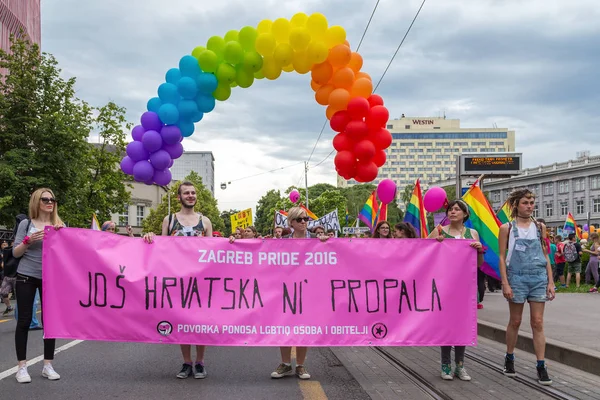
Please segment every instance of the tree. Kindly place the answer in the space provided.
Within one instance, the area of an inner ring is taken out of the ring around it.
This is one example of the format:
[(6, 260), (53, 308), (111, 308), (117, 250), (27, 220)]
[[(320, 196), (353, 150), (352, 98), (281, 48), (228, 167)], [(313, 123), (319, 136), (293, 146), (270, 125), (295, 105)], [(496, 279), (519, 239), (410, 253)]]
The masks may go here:
[[(197, 202), (194, 208), (195, 212), (200, 212), (211, 220), (214, 231), (224, 231), (225, 226), (217, 207), (217, 202), (212, 196), (211, 192), (203, 185), (201, 176), (193, 171), (182, 181), (188, 181), (193, 183), (196, 189), (197, 195)], [(169, 197), (170, 197), (171, 211), (172, 215), (181, 209), (181, 205), (177, 198), (177, 192), (181, 182), (178, 182), (170, 188), (168, 192), (164, 195), (160, 204), (154, 209), (150, 210), (150, 213), (143, 219), (142, 228), (144, 233), (153, 232), (156, 234), (161, 234), (162, 228), (162, 222), (168, 214)]]
[[(376, 191), (376, 186), (372, 184), (363, 184), (359, 185), (353, 185), (342, 190), (347, 199), (347, 204), (349, 215), (349, 220), (348, 224), (352, 226), (355, 222), (358, 214), (359, 214), (368, 198), (375, 189)], [(345, 220), (344, 223), (345, 226)]]
[(223, 221), (224, 227), (223, 232), (222, 230), (223, 237), (228, 237), (232, 234), (231, 225), (231, 215), (236, 214), (240, 211), (238, 210), (231, 210), (227, 211), (222, 211), (220, 215), (221, 220)]
[(254, 225), (258, 232), (264, 235), (268, 234), (273, 227), (273, 219), (277, 203), (281, 200), (281, 195), (279, 190), (274, 190), (272, 189), (262, 196), (257, 205), (254, 220)]
[(410, 184), (405, 186), (400, 198), (400, 199), (405, 206), (405, 209), (407, 209), (410, 202), (415, 185), (414, 184)]
[(447, 197), (448, 200), (451, 201), (458, 198), (456, 194), (456, 186), (454, 185), (444, 186), (443, 188), (446, 193)]
[(321, 217), (335, 210), (338, 212), (338, 217), (340, 221), (340, 225), (344, 226), (345, 212), (347, 200), (340, 190), (335, 189), (333, 190), (328, 190), (324, 192), (318, 197), (310, 201), (310, 210), (319, 217)]
[[(330, 184), (324, 183), (318, 183), (308, 188), (309, 196), (309, 207), (312, 200), (313, 199), (315, 199), (319, 197), (323, 193), (327, 191), (336, 190), (340, 190), (337, 187)], [(312, 211), (312, 207), (311, 205), (311, 209)]]

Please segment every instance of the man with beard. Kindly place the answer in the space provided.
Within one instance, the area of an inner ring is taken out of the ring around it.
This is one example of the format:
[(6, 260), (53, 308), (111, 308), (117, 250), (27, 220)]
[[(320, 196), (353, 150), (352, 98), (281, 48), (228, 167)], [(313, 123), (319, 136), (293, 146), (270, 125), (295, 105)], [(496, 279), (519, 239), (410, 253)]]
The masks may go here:
[[(181, 205), (181, 210), (177, 213), (166, 216), (163, 221), (161, 234), (164, 236), (186, 236), (209, 237), (213, 237), (213, 231), (211, 221), (200, 213), (193, 211), (197, 201), (196, 189), (193, 183), (186, 181), (181, 183), (178, 189), (178, 200)], [(196, 361), (192, 364), (191, 351), (191, 345), (180, 345), (184, 361), (181, 371), (177, 374), (177, 378), (184, 379), (192, 375), (197, 379), (204, 379), (207, 375), (204, 365), (205, 346), (196, 345)], [(154, 235), (153, 233), (144, 234), (144, 240), (148, 243), (152, 243)]]

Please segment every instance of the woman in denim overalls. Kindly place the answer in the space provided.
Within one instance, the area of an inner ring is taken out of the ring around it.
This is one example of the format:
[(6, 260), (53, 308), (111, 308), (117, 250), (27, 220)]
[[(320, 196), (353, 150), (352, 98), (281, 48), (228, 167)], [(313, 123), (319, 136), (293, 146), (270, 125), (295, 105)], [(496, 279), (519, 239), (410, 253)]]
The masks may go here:
[(554, 299), (554, 285), (551, 265), (547, 254), (542, 247), (542, 239), (546, 234), (546, 226), (532, 219), (532, 215), (535, 205), (535, 195), (527, 189), (517, 189), (510, 194), (508, 200), (513, 221), (500, 227), (499, 238), (500, 266), (503, 295), (509, 301), (510, 318), (506, 333), (507, 352), (505, 357), (504, 374), (508, 376), (516, 376), (514, 365), (514, 350), (522, 317), (525, 301), (529, 301), (535, 353), (537, 358), (538, 383), (545, 385), (552, 384), (545, 365), (545, 338), (543, 328), (543, 316), (546, 301)]

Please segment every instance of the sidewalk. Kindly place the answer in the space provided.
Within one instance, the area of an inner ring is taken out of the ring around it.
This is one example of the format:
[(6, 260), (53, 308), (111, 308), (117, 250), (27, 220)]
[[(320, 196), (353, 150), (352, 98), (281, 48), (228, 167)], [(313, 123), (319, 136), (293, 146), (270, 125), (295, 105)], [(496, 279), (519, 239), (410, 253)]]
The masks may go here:
[[(600, 313), (600, 294), (571, 294), (558, 292), (555, 300), (546, 304), (544, 328), (547, 340), (547, 358), (555, 360), (596, 374), (600, 374), (600, 324), (598, 320)], [(509, 316), (508, 305), (501, 292), (486, 293), (483, 301), (484, 309), (478, 311), (479, 335), (504, 343), (504, 335)], [(528, 304), (524, 309), (519, 341), (517, 347), (527, 351), (533, 352), (531, 337), (530, 316)]]

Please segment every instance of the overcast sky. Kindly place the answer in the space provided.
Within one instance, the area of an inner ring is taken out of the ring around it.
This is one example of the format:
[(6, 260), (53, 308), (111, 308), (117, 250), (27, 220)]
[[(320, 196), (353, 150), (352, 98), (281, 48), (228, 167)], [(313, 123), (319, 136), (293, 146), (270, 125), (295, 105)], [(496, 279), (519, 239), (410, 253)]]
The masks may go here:
[[(445, 111), (448, 118), (460, 118), (462, 127), (479, 128), (496, 126), (516, 130), (516, 150), (524, 153), (524, 165), (530, 167), (574, 158), (577, 151), (588, 150), (600, 155), (600, 8), (595, 0), (428, 0), (379, 89), (394, 119), (403, 113), (410, 116), (436, 116)], [(169, 68), (178, 66), (178, 60), (198, 45), (205, 45), (209, 37), (248, 25), (255, 26), (262, 19), (290, 18), (295, 12), (322, 12), (332, 25), (343, 25), (355, 50), (377, 0), (231, 0), (209, 1), (187, 0), (42, 0), (42, 49), (56, 56), (65, 77), (77, 77), (77, 96), (93, 105), (102, 105), (111, 100), (127, 108), (129, 121), (136, 123)], [(215, 193), (221, 209), (252, 207), (268, 189), (304, 184), (302, 161), (307, 159), (325, 121), (324, 108), (315, 102), (309, 76), (292, 73), (273, 81), (257, 80), (250, 89), (235, 88), (229, 100), (220, 104), (197, 125), (195, 134), (184, 141), (184, 149), (212, 151), (215, 157)], [(359, 52), (364, 56), (364, 69), (378, 82), (422, 0), (382, 0)], [(309, 170), (308, 184), (337, 182), (332, 158)], [(327, 127), (309, 164), (313, 167), (330, 153), (333, 132)], [(225, 191), (219, 188), (220, 183), (299, 163), (280, 171), (234, 182)]]

